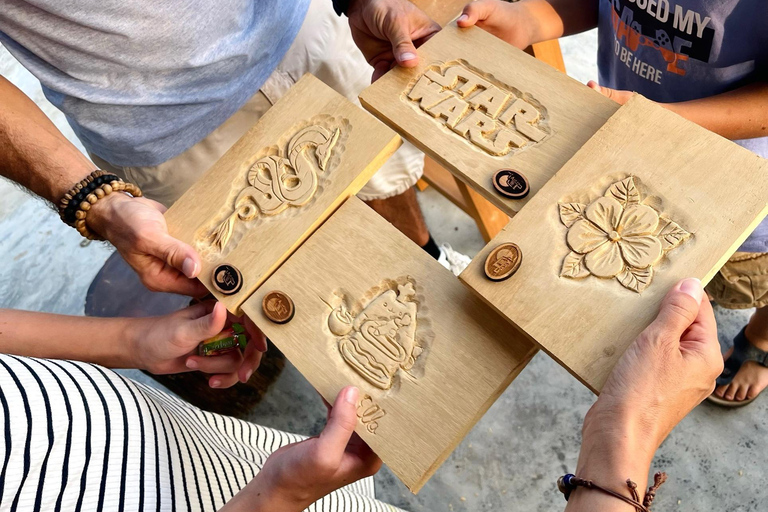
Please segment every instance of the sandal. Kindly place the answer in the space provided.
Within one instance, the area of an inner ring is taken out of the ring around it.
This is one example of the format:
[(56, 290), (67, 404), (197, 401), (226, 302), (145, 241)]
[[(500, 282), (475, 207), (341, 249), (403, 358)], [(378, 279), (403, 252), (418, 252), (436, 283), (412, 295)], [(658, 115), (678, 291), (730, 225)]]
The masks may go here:
[[(768, 352), (762, 350), (754, 346), (746, 337), (744, 327), (734, 339), (733, 346), (733, 351), (731, 355), (725, 362), (725, 366), (723, 371), (716, 381), (717, 386), (723, 386), (731, 383), (736, 374), (744, 363), (748, 361), (755, 361), (764, 367), (768, 368)], [(746, 399), (741, 401), (724, 399), (717, 396), (713, 393), (706, 399), (715, 404), (724, 407), (739, 407), (744, 406), (752, 402), (756, 398)]]

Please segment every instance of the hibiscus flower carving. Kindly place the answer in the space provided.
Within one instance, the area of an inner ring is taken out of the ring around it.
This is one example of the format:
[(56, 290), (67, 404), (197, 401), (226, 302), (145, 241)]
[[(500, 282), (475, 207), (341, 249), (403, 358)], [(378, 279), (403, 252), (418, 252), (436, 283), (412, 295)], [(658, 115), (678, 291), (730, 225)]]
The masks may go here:
[(571, 251), (564, 260), (559, 276), (576, 279), (592, 276), (607, 279), (616, 278), (621, 285), (630, 290), (640, 293), (650, 285), (653, 275), (653, 267), (668, 252), (681, 244), (692, 235), (679, 225), (650, 206), (642, 203), (643, 199), (636, 185), (634, 177), (630, 176), (611, 185), (604, 195), (587, 204), (575, 203), (559, 203), (560, 219), (567, 228), (566, 241)]

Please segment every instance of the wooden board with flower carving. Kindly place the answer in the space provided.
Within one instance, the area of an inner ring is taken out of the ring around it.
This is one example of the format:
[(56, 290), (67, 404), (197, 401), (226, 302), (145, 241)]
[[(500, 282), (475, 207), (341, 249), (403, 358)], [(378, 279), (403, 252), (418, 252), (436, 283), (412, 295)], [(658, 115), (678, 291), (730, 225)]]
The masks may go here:
[[(311, 75), (305, 75), (189, 190), (165, 214), (171, 235), (192, 245), (201, 255), (204, 264), (199, 279), (233, 312), (237, 312), (240, 305), (346, 198), (356, 193), (402, 142), (394, 132)], [(214, 270), (225, 264), (240, 270), (243, 282), (231, 284), (236, 293), (227, 296), (214, 286)]]
[[(361, 390), (357, 431), (411, 491), (417, 492), (536, 352), (532, 343), (509, 326), (504, 319), (479, 300), (448, 271), (358, 199), (352, 197), (243, 304), (244, 311), (326, 399), (330, 402), (345, 385), (355, 385)], [(272, 323), (264, 313), (262, 299), (275, 289), (289, 296), (296, 307), (293, 319), (284, 324)]]
[[(510, 216), (514, 215), (618, 109), (617, 104), (553, 68), (479, 28), (460, 29), (453, 22), (419, 48), (419, 65), (413, 68), (396, 67), (361, 93), (360, 100), (364, 106), (460, 179), (472, 187)], [(498, 193), (492, 183), (493, 174), (501, 168), (512, 168), (526, 177), (530, 186), (530, 192), (526, 198), (510, 199)]]
[[(599, 391), (619, 357), (639, 333), (651, 322), (665, 293), (680, 279), (693, 276), (707, 283), (765, 215), (768, 192), (768, 161), (686, 120), (639, 96), (635, 96), (608, 121), (475, 259), (460, 278), (592, 390)], [(494, 282), (484, 278), (484, 260), (495, 246), (509, 241), (518, 245), (523, 253), (521, 268), (507, 281)]]

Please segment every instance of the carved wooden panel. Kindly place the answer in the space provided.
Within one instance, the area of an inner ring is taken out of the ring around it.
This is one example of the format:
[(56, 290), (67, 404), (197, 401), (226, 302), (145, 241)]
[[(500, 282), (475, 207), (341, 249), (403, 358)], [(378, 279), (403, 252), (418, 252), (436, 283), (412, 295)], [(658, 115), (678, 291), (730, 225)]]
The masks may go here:
[[(364, 91), (359, 98), (365, 107), (511, 216), (523, 206), (607, 120), (618, 108), (617, 104), (536, 59), (478, 28), (460, 29), (452, 23), (419, 48), (420, 64), (414, 68), (395, 68)], [(523, 174), (530, 182), (531, 194), (522, 199), (508, 199), (497, 193), (492, 184), (492, 175), (501, 168), (511, 168)]]
[[(576, 154), (482, 252), (459, 278), (595, 392), (599, 391), (618, 358), (639, 333), (651, 322), (665, 293), (680, 279), (693, 276), (707, 283), (765, 215), (768, 192), (768, 161), (688, 121), (639, 96), (634, 97)], [(505, 281), (493, 282), (485, 277), (484, 263), (493, 248), (504, 242), (516, 243), (522, 251), (522, 264), (515, 274)]]
[[(417, 492), (534, 354), (534, 346), (477, 298), (448, 271), (358, 199), (350, 198), (243, 305), (243, 309), (324, 397), (331, 401), (342, 387), (352, 384), (361, 389), (357, 431), (412, 491)], [(262, 296), (274, 289), (289, 295), (295, 305), (295, 317), (282, 326), (269, 321), (262, 311)]]
[[(400, 138), (384, 125), (312, 76), (307, 74), (278, 102), (188, 191), (166, 213), (170, 234), (193, 245), (201, 255), (204, 265), (199, 279), (234, 313), (239, 306), (344, 199), (356, 193), (401, 143)], [(212, 271), (224, 263), (241, 271), (243, 283), (239, 291), (230, 296), (223, 295), (213, 287)]]

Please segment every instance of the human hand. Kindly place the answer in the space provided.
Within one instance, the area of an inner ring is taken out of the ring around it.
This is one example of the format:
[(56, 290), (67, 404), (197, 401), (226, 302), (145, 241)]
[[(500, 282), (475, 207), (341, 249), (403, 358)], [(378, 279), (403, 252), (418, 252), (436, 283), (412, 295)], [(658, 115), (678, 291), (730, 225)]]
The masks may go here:
[[(133, 341), (130, 351), (135, 355), (136, 367), (157, 374), (181, 373), (195, 370), (210, 374), (209, 385), (214, 388), (227, 388), (239, 381), (245, 383), (259, 366), (262, 355), (267, 349), (265, 337), (247, 317), (237, 317), (228, 313), (222, 304), (208, 301), (184, 309), (169, 315), (143, 319), (131, 337)], [(216, 356), (197, 356), (198, 344), (218, 334), (225, 328), (236, 322), (245, 326), (248, 341), (244, 351), (234, 350)]]
[(372, 81), (375, 81), (397, 64), (406, 67), (415, 67), (418, 62), (416, 48), (440, 30), (440, 26), (416, 6), (407, 0), (352, 0), (347, 13), (354, 41), (374, 70)]
[(333, 406), (329, 411), (328, 422), (320, 435), (303, 441), (285, 446), (274, 452), (267, 460), (258, 475), (221, 510), (229, 512), (244, 510), (271, 510), (283, 512), (302, 511), (318, 500), (335, 490), (376, 473), (383, 463), (354, 432), (357, 421), (357, 402), (359, 395), (357, 388), (347, 386), (338, 395)]
[(457, 20), (457, 26), (464, 28), (475, 25), (520, 49), (524, 49), (534, 43), (534, 27), (538, 24), (538, 20), (533, 16), (527, 5), (523, 2), (510, 3), (499, 0), (477, 0), (466, 5), (461, 16)]
[(99, 200), (88, 212), (87, 220), (89, 228), (111, 242), (126, 261), (137, 273), (145, 286), (152, 291), (172, 292), (197, 297), (207, 294), (205, 286), (196, 279), (201, 269), (200, 257), (192, 247), (170, 236), (164, 216), (165, 207), (159, 203), (145, 198), (133, 198), (121, 193), (113, 193)]
[(631, 91), (613, 89), (601, 86), (595, 81), (591, 80), (587, 84), (587, 86), (619, 104), (624, 105), (635, 93)]

